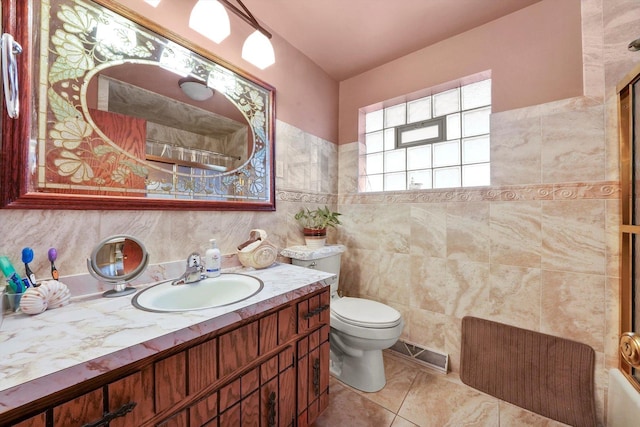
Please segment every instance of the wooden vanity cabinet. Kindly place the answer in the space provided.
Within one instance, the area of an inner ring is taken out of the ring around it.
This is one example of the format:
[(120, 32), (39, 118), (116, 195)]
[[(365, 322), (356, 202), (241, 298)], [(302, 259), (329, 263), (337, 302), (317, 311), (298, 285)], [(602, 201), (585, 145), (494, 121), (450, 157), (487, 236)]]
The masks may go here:
[(266, 427), (289, 427), (310, 425), (327, 406), (329, 374), (329, 289), (326, 288), (245, 321), (238, 325), (196, 340), (193, 345), (183, 344), (173, 352), (169, 350), (157, 357), (136, 363), (134, 369), (125, 367), (121, 378), (111, 375), (111, 379), (102, 384), (96, 382), (93, 389), (83, 382), (77, 386), (82, 392), (73, 397), (73, 389), (63, 393), (65, 400), (45, 399), (56, 404), (45, 408), (36, 415), (19, 423), (11, 422), (26, 413), (18, 410), (12, 420), (10, 412), (0, 416), (0, 425), (13, 425), (21, 427), (86, 427), (91, 426), (128, 427), (132, 426), (193, 427), (261, 426)]
[(303, 337), (297, 343), (298, 364), (297, 369), (298, 378), (297, 385), (298, 427), (310, 426), (328, 405), (329, 367), (329, 334), (330, 328), (329, 323), (330, 313), (329, 309), (330, 293), (327, 291), (298, 302), (299, 332)]

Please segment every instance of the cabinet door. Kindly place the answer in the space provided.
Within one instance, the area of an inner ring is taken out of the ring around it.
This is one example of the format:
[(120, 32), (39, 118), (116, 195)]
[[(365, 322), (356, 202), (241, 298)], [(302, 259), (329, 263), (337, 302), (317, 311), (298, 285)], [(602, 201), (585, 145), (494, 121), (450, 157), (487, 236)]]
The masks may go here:
[(294, 350), (292, 347), (287, 347), (277, 355), (268, 360), (260, 366), (260, 377), (261, 381), (259, 406), (260, 410), (260, 425), (269, 427), (284, 426), (290, 426), (294, 424), (295, 416), (295, 407), (296, 403), (295, 396), (296, 386)]
[(319, 351), (320, 364), (319, 371), (319, 387), (318, 416), (328, 407), (329, 399), (329, 388), (330, 374), (329, 367), (330, 363), (329, 361), (330, 345), (328, 340), (325, 340), (321, 345)]
[(287, 427), (295, 425), (296, 399), (295, 401), (296, 382), (295, 367), (291, 365), (279, 374), (278, 381), (279, 390), (278, 403), (278, 427)]
[(258, 320), (244, 326), (222, 335), (218, 338), (219, 348), (219, 371), (220, 379), (257, 359), (258, 355)]
[(186, 366), (186, 353), (182, 352), (175, 355), (171, 356), (159, 361), (154, 364), (155, 376), (155, 399), (156, 411), (160, 412), (181, 401), (186, 397), (187, 389)]
[[(325, 338), (322, 343), (314, 348), (306, 354), (299, 354), (297, 370), (298, 374), (297, 394), (298, 400), (298, 426), (304, 426), (311, 425), (323, 410), (327, 408), (328, 404), (329, 370), (329, 341)], [(311, 338), (306, 338), (298, 342), (298, 348), (299, 350), (311, 347), (309, 344)], [(320, 329), (312, 334), (315, 340), (319, 340), (319, 337), (327, 337), (328, 334), (326, 330)], [(328, 325), (322, 328), (328, 328)]]
[[(109, 406), (108, 413), (114, 414), (122, 412), (122, 416), (113, 419), (109, 424), (110, 427), (126, 427), (134, 425), (140, 425), (154, 415), (154, 402), (153, 372), (150, 366), (141, 371), (130, 375), (107, 386)], [(130, 409), (129, 413), (125, 412)]]
[(217, 360), (217, 339), (212, 339), (188, 350), (189, 372), (188, 376), (189, 380), (189, 395), (195, 394), (218, 379)]
[(103, 389), (99, 388), (70, 401), (57, 406), (53, 408), (53, 427), (80, 427), (86, 424), (95, 423), (103, 418)]
[(190, 420), (190, 427), (199, 427), (205, 425), (213, 425), (217, 424), (216, 418), (218, 413), (218, 393), (216, 392), (201, 400), (189, 408)]

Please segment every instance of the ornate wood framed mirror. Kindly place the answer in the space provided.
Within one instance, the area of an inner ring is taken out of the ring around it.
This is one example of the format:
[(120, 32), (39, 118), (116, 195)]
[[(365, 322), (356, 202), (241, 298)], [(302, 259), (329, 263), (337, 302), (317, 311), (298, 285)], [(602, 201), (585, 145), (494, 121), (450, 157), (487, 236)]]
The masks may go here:
[(4, 32), (11, 32), (24, 49), (17, 62), (19, 88), (20, 116), (10, 120), (3, 106), (3, 134), (0, 169), (0, 203), (5, 208), (103, 209), (275, 210), (274, 145), (275, 89), (225, 62), (185, 39), (112, 2), (103, 0), (2, 0)]

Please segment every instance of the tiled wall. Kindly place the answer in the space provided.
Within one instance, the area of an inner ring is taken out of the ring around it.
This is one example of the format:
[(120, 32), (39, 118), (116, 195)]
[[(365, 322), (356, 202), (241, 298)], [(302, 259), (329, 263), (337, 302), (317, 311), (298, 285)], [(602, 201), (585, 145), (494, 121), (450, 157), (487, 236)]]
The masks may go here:
[(47, 250), (51, 247), (58, 248), (58, 259), (56, 265), (62, 276), (86, 273), (86, 259), (99, 241), (113, 234), (127, 234), (135, 236), (143, 242), (149, 251), (151, 264), (185, 259), (193, 250), (206, 251), (209, 238), (216, 238), (223, 254), (234, 254), (237, 246), (248, 238), (251, 229), (261, 228), (266, 230), (271, 241), (280, 247), (296, 244), (305, 244), (293, 216), (301, 206), (320, 204), (335, 204), (337, 189), (337, 162), (338, 150), (336, 145), (307, 134), (278, 120), (276, 126), (278, 161), (283, 162), (284, 174), (276, 179), (277, 199), (276, 212), (161, 211), (108, 211), (20, 210), (0, 210), (0, 254), (8, 255), (16, 268), (20, 267), (20, 254), (23, 247), (28, 246), (34, 248), (35, 258), (32, 266), (37, 276), (44, 278), (48, 276)]
[[(341, 283), (347, 294), (365, 296), (388, 303), (401, 311), (406, 321), (403, 338), (411, 342), (450, 354), (452, 371), (459, 371), (461, 318), (468, 315), (491, 319), (516, 326), (572, 339), (589, 344), (597, 351), (599, 403), (602, 412), (606, 354), (615, 354), (617, 318), (608, 316), (607, 304), (616, 305), (612, 288), (617, 286), (617, 230), (619, 194), (618, 182), (606, 180), (603, 107), (601, 103), (580, 99), (492, 115), (492, 187), (468, 189), (366, 194), (357, 195), (353, 171), (340, 170), (351, 178), (341, 179), (339, 205), (345, 224), (337, 237), (349, 248), (345, 256)], [(357, 143), (341, 147), (340, 161), (350, 165), (357, 163)]]
[(330, 241), (346, 244), (341, 283), (347, 294), (366, 296), (383, 301), (401, 310), (407, 321), (404, 339), (451, 354), (451, 369), (459, 370), (460, 318), (470, 314), (585, 342), (597, 350), (597, 400), (601, 421), (604, 417), (607, 369), (617, 365), (618, 303), (618, 208), (619, 198), (615, 85), (640, 59), (640, 53), (626, 52), (626, 43), (639, 36), (640, 8), (635, 0), (582, 0), (585, 97), (496, 114), (492, 118), (492, 187), (463, 190), (429, 191), (358, 195), (357, 190), (358, 142), (337, 146), (279, 121), (276, 125), (276, 157), (282, 173), (276, 178), (277, 212), (50, 211), (0, 210), (0, 252), (19, 264), (21, 247), (30, 246), (36, 251), (35, 272), (44, 277), (48, 269), (45, 253), (53, 245), (59, 250), (57, 265), (63, 275), (86, 272), (85, 259), (99, 240), (116, 232), (135, 235), (147, 245), (153, 263), (183, 259), (191, 250), (204, 250), (210, 237), (216, 237), (224, 254), (231, 254), (252, 228), (264, 228), (279, 247), (302, 243), (302, 237), (292, 215), (302, 206), (331, 205), (342, 211), (344, 227), (330, 234)]
[(459, 371), (460, 321), (468, 314), (587, 343), (596, 350), (596, 397), (600, 422), (604, 425), (608, 369), (618, 366), (619, 309), (619, 193), (616, 83), (640, 61), (640, 53), (627, 52), (626, 45), (639, 36), (640, 8), (633, 0), (582, 0), (585, 96), (492, 115), (491, 137), (492, 187), (477, 189), (364, 194), (357, 194), (358, 142), (340, 146), (339, 207), (345, 223), (337, 238), (349, 248), (344, 260), (341, 284), (348, 294), (376, 298), (401, 310), (407, 322), (403, 339), (451, 354), (451, 370)]

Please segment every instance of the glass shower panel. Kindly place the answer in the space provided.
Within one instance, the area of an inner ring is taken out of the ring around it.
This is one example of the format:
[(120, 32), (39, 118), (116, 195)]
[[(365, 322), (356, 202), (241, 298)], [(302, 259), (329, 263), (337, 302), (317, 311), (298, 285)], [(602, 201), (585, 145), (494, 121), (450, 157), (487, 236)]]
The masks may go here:
[(632, 145), (632, 165), (631, 174), (633, 193), (632, 218), (633, 216), (632, 224), (636, 225), (640, 225), (640, 113), (637, 113), (638, 109), (640, 106), (640, 83), (633, 83), (633, 108), (634, 112), (632, 120), (632, 133), (631, 137)]
[[(632, 248), (632, 287), (631, 298), (632, 314), (631, 318), (632, 326), (632, 330), (636, 332), (640, 331), (640, 291), (639, 287), (640, 281), (640, 240), (637, 234), (631, 234)], [(640, 381), (640, 373), (638, 369), (632, 367), (632, 374), (639, 383)]]

